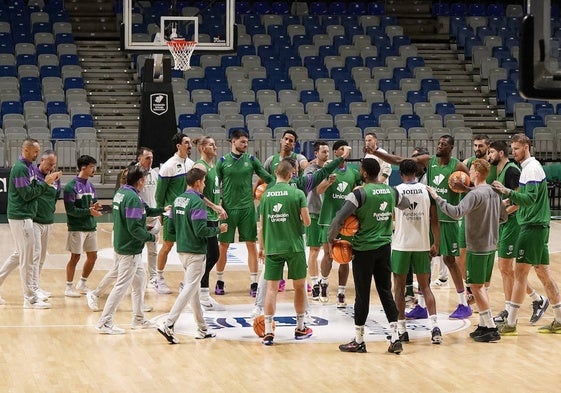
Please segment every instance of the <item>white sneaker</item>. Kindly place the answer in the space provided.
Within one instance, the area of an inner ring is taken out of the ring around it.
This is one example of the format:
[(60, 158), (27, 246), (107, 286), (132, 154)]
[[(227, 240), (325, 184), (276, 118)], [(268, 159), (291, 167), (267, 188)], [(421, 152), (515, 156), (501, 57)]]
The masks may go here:
[(213, 332), (211, 332), (206, 329), (198, 329), (195, 338), (198, 339), (204, 339), (216, 337), (216, 334)]
[(142, 311), (145, 312), (149, 312), (153, 311), (154, 307), (150, 305), (144, 304), (142, 307)]
[(5, 305), (6, 303), (6, 302), (0, 295), (0, 305)]
[(164, 278), (162, 277), (161, 277), (157, 279), (156, 284), (155, 291), (159, 294), (171, 294), (172, 292), (168, 286)]
[(148, 283), (148, 287), (153, 289), (155, 290), (157, 286), (157, 278), (155, 275), (154, 277), (150, 277)]
[(25, 299), (24, 301), (23, 308), (26, 309), (49, 309), (53, 306), (51, 304), (40, 299), (32, 303), (29, 300)]
[(450, 288), (449, 280), (443, 281), (439, 279), (437, 279), (431, 283), (431, 288)]
[(251, 316), (252, 320), (253, 319), (263, 314), (263, 308), (260, 306), (256, 305), (253, 310)]
[(52, 295), (52, 293), (41, 288), (38, 288), (37, 293), (44, 298), (50, 298)]
[(142, 320), (136, 320), (135, 318), (131, 324), (131, 328), (136, 330), (139, 329), (146, 329), (153, 328), (156, 326), (154, 322), (151, 321), (146, 319)]
[(90, 291), (86, 284), (86, 281), (80, 279), (77, 283), (75, 287), (81, 294), (85, 294), (89, 292)]
[(96, 328), (100, 334), (117, 335), (124, 334), (125, 330), (114, 325), (108, 325), (106, 324), (101, 326), (97, 326)]
[(86, 298), (88, 306), (92, 311), (100, 311), (99, 304), (99, 297), (95, 295), (94, 295), (92, 291), (91, 291), (86, 294)]
[(81, 297), (81, 294), (77, 292), (72, 288), (69, 288), (67, 287), (64, 292), (64, 295), (67, 297)]
[(38, 289), (35, 293), (36, 298), (41, 300), (44, 301), (48, 301), (49, 297), (44, 294), (39, 290)]
[(223, 305), (219, 304), (216, 300), (209, 296), (208, 299), (202, 300), (201, 301), (201, 305), (205, 311), (225, 311), (226, 309)]

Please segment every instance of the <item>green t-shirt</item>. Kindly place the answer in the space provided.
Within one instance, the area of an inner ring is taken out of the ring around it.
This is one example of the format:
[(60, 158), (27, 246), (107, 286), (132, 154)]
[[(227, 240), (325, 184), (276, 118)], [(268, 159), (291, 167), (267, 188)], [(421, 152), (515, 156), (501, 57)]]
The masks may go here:
[(331, 222), (344, 203), (345, 197), (352, 191), (354, 187), (360, 184), (361, 180), (360, 173), (355, 169), (346, 164), (344, 168), (337, 168), (332, 172), (336, 174), (336, 179), (333, 184), (331, 184), (323, 194), (323, 204), (321, 208), (318, 224), (328, 226), (332, 223)]
[(518, 223), (521, 225), (549, 225), (551, 219), (551, 215), (546, 178), (545, 173), (541, 165), (533, 156), (522, 163), (522, 169), (520, 177), (520, 185), (518, 191), (513, 191), (508, 195), (511, 202), (519, 206), (517, 214)]
[(257, 174), (264, 182), (269, 183), (275, 179), (263, 167), (260, 161), (254, 156), (244, 153), (239, 157), (234, 156), (231, 152), (218, 160), (216, 167), (216, 172), (221, 186), (222, 204), (225, 210), (229, 210), (246, 209), (254, 206), (253, 193), (253, 173)]
[[(348, 196), (348, 200), (358, 202), (358, 207), (354, 214), (357, 216), (360, 224), (357, 233), (353, 236), (352, 241), (353, 249), (360, 251), (374, 250), (384, 245), (391, 243), (393, 222), (393, 214), (396, 203), (396, 198), (399, 198), (397, 191), (388, 185), (381, 183), (369, 183), (358, 189)], [(358, 197), (361, 193), (365, 199), (360, 203)]]
[[(203, 195), (209, 200), (213, 203), (218, 205), (220, 202), (220, 188), (219, 181), (217, 176), (216, 169), (214, 165), (208, 163), (202, 159), (195, 161), (195, 164), (202, 164), (206, 168), (206, 172), (205, 187), (203, 191)], [(218, 221), (218, 213), (217, 213), (209, 207), (207, 205), (207, 219), (210, 221)]]
[(307, 206), (306, 197), (302, 191), (284, 182), (280, 182), (270, 187), (264, 192), (260, 201), (260, 212), (262, 219), (262, 233), (266, 255), (270, 255), (299, 252), (304, 252), (304, 243), (302, 235), (302, 221), (300, 215), (301, 209)]
[[(453, 205), (458, 205), (461, 198), (461, 194), (451, 191), (448, 185), (449, 176), (456, 171), (456, 168), (459, 161), (457, 158), (451, 157), (449, 162), (445, 165), (439, 165), (437, 156), (432, 156), (428, 163), (426, 177), (428, 185), (435, 189), (436, 193), (442, 198)], [(439, 221), (444, 222), (456, 222), (456, 220), (443, 213), (437, 205), (438, 217)]]

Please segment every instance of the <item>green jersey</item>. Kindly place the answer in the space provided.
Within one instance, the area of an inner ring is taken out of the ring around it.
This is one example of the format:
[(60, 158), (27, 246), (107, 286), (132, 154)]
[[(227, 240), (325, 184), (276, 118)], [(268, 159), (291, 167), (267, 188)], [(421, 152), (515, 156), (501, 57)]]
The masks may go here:
[(146, 219), (147, 215), (153, 216), (162, 213), (163, 209), (150, 209), (142, 200), (137, 189), (128, 185), (123, 185), (115, 194), (112, 203), (114, 221), (113, 230), (113, 245), (115, 252), (121, 255), (134, 255), (141, 254), (145, 243), (155, 241), (155, 236), (147, 231), (146, 226)]
[(393, 224), (393, 214), (397, 199), (402, 197), (396, 190), (385, 184), (381, 183), (368, 183), (349, 194), (347, 199), (358, 207), (354, 213), (357, 217), (359, 221), (359, 229), (352, 239), (353, 249), (360, 251), (365, 251), (377, 249), (382, 246), (391, 243)]
[[(278, 165), (283, 158), (279, 154), (275, 154), (275, 155), (268, 157), (263, 164), (264, 168), (273, 176)], [(306, 158), (304, 155), (295, 153), (296, 152), (292, 152), (288, 157), (294, 158), (299, 162), (306, 160)], [(299, 167), (299, 175), (303, 175), (303, 170)]]
[(69, 231), (91, 232), (96, 230), (96, 221), (90, 212), (90, 206), (97, 201), (95, 189), (92, 183), (87, 179), (76, 176), (70, 182), (66, 184), (63, 190), (64, 205), (67, 217), (67, 226)]
[(164, 207), (172, 204), (177, 196), (185, 192), (187, 186), (185, 174), (190, 170), (193, 165), (193, 161), (188, 158), (184, 159), (175, 154), (162, 165), (159, 170), (155, 198), (157, 207)]
[[(56, 201), (60, 196), (62, 189), (60, 180), (57, 180), (42, 194), (37, 198), (37, 213), (33, 220), (35, 222), (41, 224), (50, 224), (54, 223), (54, 215), (56, 208)], [(44, 184), (45, 181), (45, 175), (37, 167), (36, 169), (37, 179)]]
[(206, 254), (207, 248), (207, 238), (217, 236), (220, 232), (219, 227), (211, 227), (207, 226), (207, 212), (206, 207), (203, 201), (203, 195), (192, 189), (188, 190), (176, 198), (173, 204), (170, 214), (171, 225), (169, 225), (169, 231), (176, 236), (176, 244), (177, 252), (185, 253)]
[(260, 201), (260, 213), (262, 217), (262, 233), (266, 255), (300, 252), (304, 252), (304, 242), (302, 234), (302, 222), (300, 214), (302, 208), (307, 207), (306, 197), (302, 191), (284, 182), (280, 182), (269, 188), (264, 192)]
[(49, 187), (46, 183), (42, 183), (37, 180), (36, 172), (34, 164), (20, 157), (11, 170), (9, 180), (8, 194), (7, 215), (8, 219), (33, 219), (37, 212), (37, 200), (39, 196), (46, 192)]
[(522, 168), (520, 176), (520, 182), (518, 191), (511, 191), (509, 198), (511, 202), (519, 206), (517, 214), (518, 223), (521, 225), (539, 225), (548, 226), (551, 220), (551, 216), (546, 177), (543, 169), (540, 163), (534, 157), (530, 157), (521, 164)]
[(319, 225), (329, 226), (331, 222), (344, 203), (346, 197), (353, 189), (356, 185), (360, 184), (361, 180), (360, 173), (355, 169), (347, 165), (343, 168), (336, 168), (334, 172), (336, 175), (336, 179), (334, 183), (329, 186), (323, 195), (323, 205), (322, 205), (318, 222)]
[[(427, 175), (426, 177), (428, 185), (435, 189), (436, 193), (442, 198), (453, 205), (458, 205), (461, 198), (461, 194), (451, 191), (448, 185), (449, 176), (456, 171), (456, 168), (459, 161), (457, 158), (451, 157), (449, 162), (445, 165), (439, 165), (437, 156), (432, 156), (427, 165)], [(438, 219), (442, 222), (455, 222), (456, 220), (443, 213), (437, 205)]]
[[(203, 194), (208, 200), (217, 205), (220, 204), (220, 187), (219, 182), (216, 171), (215, 165), (209, 164), (204, 160), (200, 159), (195, 162), (195, 164), (201, 164), (206, 168), (206, 172), (205, 187), (203, 191)], [(217, 213), (209, 207), (207, 205), (207, 219), (210, 221), (218, 221), (218, 213)]]
[(257, 174), (264, 182), (269, 183), (275, 179), (263, 167), (261, 163), (255, 156), (244, 153), (239, 156), (229, 153), (218, 160), (216, 167), (216, 172), (221, 186), (222, 204), (225, 210), (229, 210), (246, 209), (254, 206), (253, 193), (253, 173)]

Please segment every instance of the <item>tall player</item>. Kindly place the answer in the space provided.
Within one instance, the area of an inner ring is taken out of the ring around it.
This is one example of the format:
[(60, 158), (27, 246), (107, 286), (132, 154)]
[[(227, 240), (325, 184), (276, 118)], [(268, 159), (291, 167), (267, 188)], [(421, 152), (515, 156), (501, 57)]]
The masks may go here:
[[(424, 155), (410, 158), (426, 168), (427, 185), (433, 187), (440, 196), (452, 204), (458, 204), (460, 200), (460, 194), (453, 192), (448, 185), (448, 179), (451, 173), (459, 170), (468, 174), (468, 170), (465, 164), (451, 155), (454, 147), (454, 138), (450, 135), (444, 135), (439, 138), (434, 156), (428, 156)], [(459, 254), (459, 231), (458, 220), (449, 217), (438, 208), (438, 215), (440, 227), (439, 234), (433, 234), (439, 237), (439, 252), (449, 270), (455, 285), (459, 300), (459, 304), (454, 312), (449, 316), (453, 319), (466, 319), (473, 313), (467, 302), (466, 292), (463, 282), (461, 271), (455, 259)], [(399, 165), (405, 158), (383, 153), (376, 149), (373, 154), (394, 165)]]

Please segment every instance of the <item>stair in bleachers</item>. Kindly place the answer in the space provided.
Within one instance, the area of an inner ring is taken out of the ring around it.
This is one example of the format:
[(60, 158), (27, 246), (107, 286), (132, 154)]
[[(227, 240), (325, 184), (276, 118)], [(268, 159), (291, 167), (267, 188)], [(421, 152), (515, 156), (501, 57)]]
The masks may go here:
[(114, 8), (114, 1), (110, 0), (65, 0), (65, 9), (68, 13), (70, 17), (70, 22), (72, 23), (74, 36), (78, 39), (119, 39), (119, 29)]
[(135, 72), (132, 68), (128, 55), (119, 49), (119, 43), (115, 41), (78, 41), (78, 48), (85, 84), (96, 128), (100, 131), (100, 135), (112, 133), (137, 135), (139, 125), (140, 101), (140, 94), (138, 90), (138, 82), (135, 77)]
[(416, 43), (419, 55), (423, 57), (426, 65), (432, 68), (434, 76), (440, 81), (441, 89), (447, 92), (448, 101), (454, 104), (457, 114), (463, 114), (465, 126), (472, 128), (474, 134), (483, 133), (493, 136), (503, 135), (508, 131), (505, 119), (498, 114), (498, 108), (490, 102), (490, 95), (482, 91), (482, 83), (474, 80), (472, 73), (466, 70), (465, 61), (460, 59), (456, 50), (452, 49), (449, 43)]

